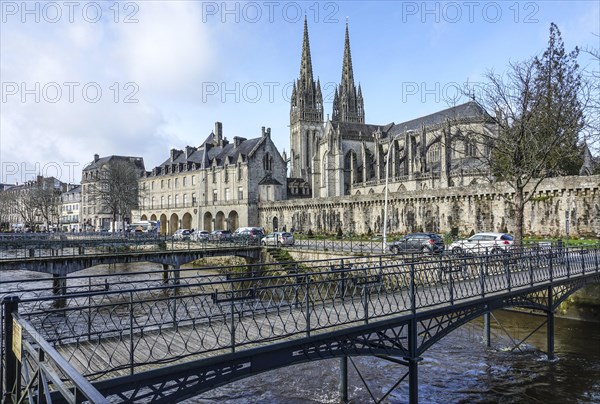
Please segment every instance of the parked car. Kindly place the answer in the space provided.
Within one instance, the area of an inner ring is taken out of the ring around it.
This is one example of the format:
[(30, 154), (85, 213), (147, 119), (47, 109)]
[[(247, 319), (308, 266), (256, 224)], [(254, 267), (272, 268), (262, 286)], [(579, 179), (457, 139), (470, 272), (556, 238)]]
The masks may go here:
[(208, 241), (215, 243), (219, 243), (230, 242), (232, 241), (232, 235), (231, 231), (227, 230), (215, 230), (211, 232), (209, 236)]
[(449, 250), (454, 254), (475, 253), (491, 253), (493, 254), (507, 252), (511, 249), (514, 243), (514, 239), (511, 235), (506, 233), (485, 232), (483, 233), (478, 233), (465, 240), (459, 240), (454, 242), (449, 246)]
[(389, 244), (389, 248), (392, 253), (413, 253), (417, 252), (426, 253), (443, 253), (445, 248), (443, 240), (441, 236), (435, 233), (411, 233), (398, 240), (395, 241)]
[(265, 246), (293, 246), (295, 242), (294, 236), (288, 232), (275, 232), (267, 235), (262, 238), (261, 244)]
[(188, 229), (178, 229), (173, 235), (173, 239), (176, 240), (180, 241), (189, 240), (190, 238), (191, 231)]
[(234, 232), (232, 236), (233, 241), (237, 243), (248, 244), (254, 244), (258, 245), (261, 241), (264, 236), (263, 228), (259, 227), (241, 227)]
[(210, 232), (209, 232), (205, 230), (196, 230), (198, 231), (194, 231), (191, 235), (191, 239), (194, 241), (199, 242), (206, 242), (209, 240)]

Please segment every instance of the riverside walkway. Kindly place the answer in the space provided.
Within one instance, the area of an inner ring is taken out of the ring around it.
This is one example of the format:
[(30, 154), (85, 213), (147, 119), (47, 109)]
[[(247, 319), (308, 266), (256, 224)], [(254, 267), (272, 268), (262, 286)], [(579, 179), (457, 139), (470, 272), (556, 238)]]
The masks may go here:
[[(516, 250), (509, 254), (492, 255), (425, 257), (372, 256), (342, 259), (182, 270), (178, 284), (165, 284), (157, 272), (74, 278), (60, 305), (50, 291), (28, 288), (26, 284), (3, 284), (4, 396), (7, 402), (17, 402), (17, 394), (35, 399), (42, 396), (52, 398), (52, 402), (78, 402), (86, 399), (93, 402), (176, 402), (233, 381), (279, 367), (328, 358), (340, 358), (342, 373), (348, 370), (343, 365), (349, 356), (376, 355), (406, 367), (407, 371), (398, 383), (407, 378), (410, 403), (418, 403), (418, 363), (429, 348), (447, 334), (474, 319), (504, 307), (520, 307), (544, 312), (548, 332), (547, 355), (550, 360), (554, 355), (554, 312), (560, 303), (577, 290), (591, 283), (600, 283), (599, 248), (584, 249)], [(347, 399), (347, 386), (342, 382), (341, 397)]]

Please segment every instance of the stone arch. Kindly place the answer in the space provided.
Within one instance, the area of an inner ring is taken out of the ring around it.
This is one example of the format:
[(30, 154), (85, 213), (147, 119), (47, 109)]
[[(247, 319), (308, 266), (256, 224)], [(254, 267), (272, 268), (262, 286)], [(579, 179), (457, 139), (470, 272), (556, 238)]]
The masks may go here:
[(175, 213), (174, 213), (170, 216), (169, 223), (169, 234), (174, 234), (175, 232), (179, 227), (179, 218), (177, 214)]
[(272, 219), (272, 227), (273, 231), (279, 231), (279, 221), (276, 215)]
[(372, 189), (369, 189), (368, 194), (371, 195), (375, 193), (374, 189), (370, 188)]
[(160, 217), (160, 233), (163, 234), (167, 234), (167, 222), (168, 222), (167, 218), (165, 214), (162, 214)]
[(228, 221), (229, 229), (233, 231), (237, 229), (239, 226), (239, 217), (238, 213), (234, 210), (229, 213), (227, 221)]
[(156, 214), (152, 214), (150, 218), (151, 221), (156, 221), (157, 219), (157, 218)]
[(191, 229), (192, 227), (192, 215), (188, 212), (187, 212), (183, 215), (182, 220), (182, 228), (187, 229)]
[(140, 220), (145, 221), (147, 221), (148, 220), (146, 215), (144, 213), (140, 218)]
[(222, 211), (218, 211), (215, 217), (215, 230), (225, 230), (225, 216), (223, 212)]
[(405, 188), (404, 184), (400, 184), (398, 187), (396, 192), (402, 192), (406, 191), (406, 186)]
[(212, 225), (213, 219), (212, 214), (209, 212), (205, 212), (204, 216), (203, 217), (203, 230), (210, 231), (214, 230)]

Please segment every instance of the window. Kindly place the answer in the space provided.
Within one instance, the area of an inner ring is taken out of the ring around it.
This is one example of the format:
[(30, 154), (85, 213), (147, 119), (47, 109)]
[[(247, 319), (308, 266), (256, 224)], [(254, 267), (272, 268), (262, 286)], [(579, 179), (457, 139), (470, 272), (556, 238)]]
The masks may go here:
[(170, 208), (171, 206), (172, 201), (171, 200), (171, 195), (168, 195), (167, 198), (167, 208)]
[(154, 187), (155, 181), (152, 181), (151, 184), (151, 190), (154, 190)]
[(266, 171), (272, 171), (273, 161), (273, 159), (269, 153), (266, 153), (263, 158), (263, 169)]
[(213, 202), (216, 202), (217, 200), (217, 190), (215, 189), (213, 189)]
[(164, 180), (161, 180), (161, 189), (164, 189)]
[(224, 182), (227, 183), (229, 179), (228, 172), (228, 167), (227, 164), (224, 168)]
[(168, 179), (167, 182), (167, 188), (170, 189), (171, 187), (171, 179)]
[(241, 187), (238, 187), (238, 198), (239, 200), (243, 200), (243, 187), (239, 186)]
[(195, 175), (192, 175), (191, 178), (191, 185), (194, 186), (196, 181), (195, 182), (196, 178)]
[(151, 209), (154, 209), (155, 205), (155, 197), (152, 197), (151, 202)]
[(230, 190), (231, 189), (227, 188), (225, 190), (225, 201), (229, 201), (230, 197)]
[(197, 202), (196, 198), (196, 194), (194, 193), (192, 193), (192, 206), (196, 206)]
[(177, 195), (175, 195), (174, 200), (174, 207), (177, 208), (179, 203), (179, 196)]
[(186, 207), (187, 205), (187, 194), (184, 194), (183, 197), (182, 203), (183, 201), (183, 207)]
[(182, 186), (185, 187), (186, 187), (187, 183), (186, 185), (187, 180), (186, 182), (186, 177), (183, 177), (182, 182)]
[(215, 183), (216, 183), (216, 175), (215, 168), (213, 165), (212, 170), (212, 182)]
[(178, 188), (179, 184), (178, 183), (178, 178), (175, 178), (174, 180), (174, 184), (175, 188)]

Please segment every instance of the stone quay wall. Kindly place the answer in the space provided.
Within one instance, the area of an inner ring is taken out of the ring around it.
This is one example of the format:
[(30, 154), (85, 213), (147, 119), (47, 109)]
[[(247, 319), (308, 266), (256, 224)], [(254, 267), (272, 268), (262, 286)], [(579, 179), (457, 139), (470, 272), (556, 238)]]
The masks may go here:
[[(388, 234), (392, 235), (418, 231), (432, 231), (442, 234), (454, 231), (463, 236), (473, 232), (492, 231), (514, 231), (514, 215), (509, 201), (514, 193), (505, 183), (489, 184), (490, 183), (440, 189), (425, 189), (417, 191), (401, 191), (388, 193)], [(382, 234), (385, 203), (384, 193), (324, 198), (300, 199), (262, 203), (258, 207), (259, 221), (267, 231), (272, 231), (275, 223), (281, 229), (318, 233), (336, 233), (340, 228), (344, 234)], [(560, 177), (545, 179), (537, 189), (532, 200), (526, 205), (524, 227), (526, 235), (548, 236), (593, 237), (600, 235), (600, 175)], [(390, 189), (396, 188), (390, 183)]]

